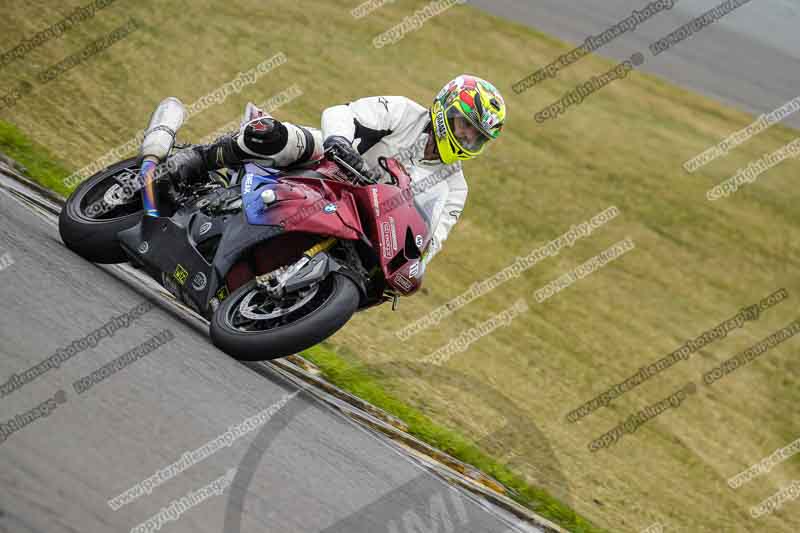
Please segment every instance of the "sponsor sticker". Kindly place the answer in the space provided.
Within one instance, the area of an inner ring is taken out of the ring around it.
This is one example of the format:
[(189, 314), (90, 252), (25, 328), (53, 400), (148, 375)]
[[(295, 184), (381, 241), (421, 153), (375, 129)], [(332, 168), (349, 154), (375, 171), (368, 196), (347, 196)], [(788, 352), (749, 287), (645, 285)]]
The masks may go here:
[(216, 293), (216, 297), (220, 300), (218, 301), (223, 301), (229, 294), (229, 292), (227, 286), (223, 285)]
[(174, 273), (173, 276), (178, 283), (182, 286), (186, 283), (189, 273), (182, 265), (178, 264)]
[(391, 230), (390, 226), (388, 222), (383, 222), (381, 228), (382, 226), (382, 240), (384, 249), (383, 254), (386, 259), (392, 257), (392, 247)]
[(377, 187), (371, 187), (372, 200), (373, 206), (376, 217), (380, 217), (380, 207), (378, 194)]
[(442, 138), (446, 137), (446, 129), (444, 116), (444, 112), (439, 112), (436, 117), (436, 123), (437, 137)]
[(198, 272), (193, 276), (191, 284), (192, 288), (197, 291), (201, 291), (206, 288), (207, 284), (207, 276), (202, 272)]
[(394, 280), (396, 284), (406, 291), (410, 291), (413, 287), (412, 282), (402, 274), (399, 273), (394, 276)]
[(393, 217), (389, 217), (390, 228), (391, 232), (391, 237), (392, 247), (393, 251), (397, 251), (398, 247), (396, 229), (395, 221)]

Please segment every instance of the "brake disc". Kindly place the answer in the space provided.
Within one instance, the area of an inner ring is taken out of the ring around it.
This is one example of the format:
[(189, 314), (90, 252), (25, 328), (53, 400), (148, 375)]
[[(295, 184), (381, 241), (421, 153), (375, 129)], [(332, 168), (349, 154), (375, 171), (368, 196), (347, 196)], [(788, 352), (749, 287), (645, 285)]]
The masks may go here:
[[(238, 311), (244, 317), (251, 320), (268, 320), (278, 318), (289, 314), (299, 309), (308, 303), (317, 293), (319, 289), (319, 284), (314, 284), (306, 288), (287, 296), (292, 296), (296, 298), (296, 302), (286, 307), (282, 306), (283, 301), (276, 301), (268, 296), (262, 291), (258, 290), (254, 290), (245, 296), (239, 306)], [(264, 296), (269, 300), (261, 304), (252, 305), (251, 302), (258, 295)], [(274, 307), (272, 311), (266, 313), (263, 309), (267, 303), (273, 303)]]

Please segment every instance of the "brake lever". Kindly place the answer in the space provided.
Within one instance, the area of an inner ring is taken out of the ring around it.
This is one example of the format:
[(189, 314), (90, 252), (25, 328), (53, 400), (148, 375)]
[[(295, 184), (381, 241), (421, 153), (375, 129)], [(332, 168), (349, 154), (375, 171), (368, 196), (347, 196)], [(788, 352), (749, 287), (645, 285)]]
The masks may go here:
[(341, 166), (346, 170), (351, 173), (363, 184), (371, 185), (372, 184), (377, 184), (378, 180), (366, 176), (354, 168), (342, 159), (331, 149), (328, 149), (325, 153), (328, 157), (337, 164)]

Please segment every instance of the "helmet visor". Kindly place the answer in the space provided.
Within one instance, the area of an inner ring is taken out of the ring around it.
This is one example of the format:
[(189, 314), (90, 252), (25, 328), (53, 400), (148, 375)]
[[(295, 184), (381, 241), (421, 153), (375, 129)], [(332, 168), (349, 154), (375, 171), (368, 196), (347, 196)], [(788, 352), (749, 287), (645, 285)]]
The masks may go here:
[(447, 109), (447, 120), (450, 131), (458, 142), (463, 150), (473, 153), (477, 153), (481, 151), (490, 138), (474, 125), (472, 121), (465, 116), (462, 111), (458, 110), (454, 105)]

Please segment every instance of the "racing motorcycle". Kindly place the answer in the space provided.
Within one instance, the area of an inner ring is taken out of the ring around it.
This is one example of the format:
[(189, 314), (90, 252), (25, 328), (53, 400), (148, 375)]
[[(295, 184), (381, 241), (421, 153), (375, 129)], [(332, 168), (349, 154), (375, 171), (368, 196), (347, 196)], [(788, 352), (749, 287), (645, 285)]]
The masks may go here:
[[(154, 111), (139, 156), (119, 162), (84, 180), (69, 197), (59, 217), (59, 232), (66, 246), (89, 261), (103, 264), (128, 262), (147, 273), (180, 301), (209, 320), (212, 343), (235, 358), (249, 361), (273, 359), (297, 353), (326, 339), (342, 327), (355, 312), (390, 301), (394, 310), (399, 297), (414, 294), (422, 284), (421, 258), (431, 239), (429, 217), (412, 199), (409, 176), (397, 160), (383, 157), (379, 162), (390, 178), (381, 182), (356, 170), (332, 153), (310, 165), (279, 170), (258, 162), (246, 163), (242, 168), (211, 172), (207, 179), (179, 180), (162, 171), (174, 155), (192, 146), (175, 144), (175, 136), (186, 114), (179, 99), (167, 98)], [(258, 116), (259, 110), (249, 105), (244, 120)]]

